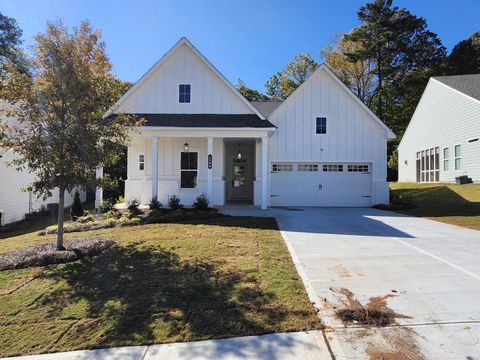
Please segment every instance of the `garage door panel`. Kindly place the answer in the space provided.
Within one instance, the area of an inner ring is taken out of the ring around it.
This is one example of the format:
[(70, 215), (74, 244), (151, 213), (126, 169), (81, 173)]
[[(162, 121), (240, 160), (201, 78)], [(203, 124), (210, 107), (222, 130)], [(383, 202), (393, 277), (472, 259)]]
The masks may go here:
[(308, 172), (296, 171), (298, 167), (294, 166), (294, 171), (271, 173), (271, 206), (353, 206), (357, 207), (366, 206), (371, 206), (372, 178), (371, 173), (349, 172), (348, 173), (346, 163), (342, 172), (337, 171), (327, 172), (322, 171), (322, 166), (319, 166), (319, 170)]

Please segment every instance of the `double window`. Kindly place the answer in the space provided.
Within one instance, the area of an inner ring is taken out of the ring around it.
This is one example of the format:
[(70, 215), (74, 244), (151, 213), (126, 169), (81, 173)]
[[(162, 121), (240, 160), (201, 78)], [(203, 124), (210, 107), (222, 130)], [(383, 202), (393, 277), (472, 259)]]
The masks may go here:
[(455, 164), (455, 170), (460, 170), (461, 168), (461, 145), (455, 145), (454, 148), (454, 152), (455, 160), (454, 158)]
[(425, 150), (417, 152), (416, 166), (417, 172), (417, 182), (439, 182), (439, 162), (440, 164), (439, 155), (439, 147), (436, 147)]
[(325, 117), (316, 117), (316, 134), (326, 134), (327, 132), (327, 118)]
[(198, 152), (181, 152), (181, 162), (180, 166), (181, 170), (181, 180), (180, 182), (181, 188), (195, 188), (197, 184), (198, 164)]
[(191, 101), (191, 85), (189, 84), (179, 84), (179, 103), (190, 103)]

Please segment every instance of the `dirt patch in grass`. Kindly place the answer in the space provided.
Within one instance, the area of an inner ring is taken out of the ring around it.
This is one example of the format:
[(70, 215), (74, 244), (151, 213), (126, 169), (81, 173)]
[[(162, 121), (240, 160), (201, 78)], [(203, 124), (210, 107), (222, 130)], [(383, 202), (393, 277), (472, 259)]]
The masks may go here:
[(409, 328), (399, 327), (400, 328), (389, 329), (389, 331), (382, 334), (382, 339), (378, 344), (370, 343), (365, 350), (370, 360), (425, 360), (425, 357), (422, 353), (415, 339), (416, 333)]
[(19, 249), (8, 252), (0, 256), (0, 270), (16, 269), (39, 266), (45, 266), (55, 264), (65, 263), (78, 260), (87, 257), (91, 257), (97, 255), (107, 248), (116, 243), (112, 240), (97, 238), (85, 238), (76, 238), (65, 241), (65, 250), (61, 251), (57, 250), (55, 243), (48, 243), (37, 246), (32, 246)]
[(346, 297), (346, 307), (336, 310), (336, 316), (341, 319), (344, 323), (351, 324), (355, 324), (371, 326), (383, 327), (391, 325), (395, 323), (395, 318), (405, 316), (396, 313), (387, 306), (387, 299), (397, 295), (389, 294), (383, 296), (371, 297), (366, 305), (362, 304), (355, 298), (353, 293), (347, 289), (341, 288), (336, 291)]

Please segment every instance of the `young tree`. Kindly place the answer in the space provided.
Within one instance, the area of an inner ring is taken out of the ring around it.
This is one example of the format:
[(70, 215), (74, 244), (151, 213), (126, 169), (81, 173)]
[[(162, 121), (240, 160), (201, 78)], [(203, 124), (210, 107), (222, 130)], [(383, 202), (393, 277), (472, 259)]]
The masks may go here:
[(480, 73), (480, 32), (475, 32), (467, 39), (463, 40), (456, 44), (448, 58), (447, 73), (453, 75), (459, 75)]
[(244, 82), (240, 79), (238, 79), (237, 82), (236, 87), (239, 92), (249, 101), (267, 101), (270, 99), (266, 95), (262, 94), (258, 91), (254, 89), (247, 87)]
[(58, 228), (57, 233), (57, 249), (63, 249), (63, 230), (65, 191), (70, 191), (76, 186), (86, 187), (95, 177), (95, 167), (100, 166), (107, 166), (115, 162), (118, 156), (115, 151), (117, 145), (125, 142), (129, 131), (139, 123), (136, 119), (125, 115), (104, 119), (103, 115), (119, 96), (119, 87), (111, 71), (111, 65), (105, 53), (105, 44), (101, 40), (101, 32), (93, 30), (86, 20), (79, 27), (70, 32), (61, 21), (48, 23), (46, 33), (37, 35), (31, 65), (32, 78), (21, 77), (17, 71), (9, 75), (7, 99), (12, 106), (9, 113), (19, 120), (20, 126), (10, 126), (3, 123), (5, 136), (0, 141), (0, 146), (11, 148), (20, 155), (14, 163), (19, 169), (26, 169), (36, 174), (36, 180), (29, 186), (32, 191), (45, 197), (50, 196), (53, 189), (58, 188), (59, 194)]
[(360, 50), (362, 44), (358, 42), (354, 42), (346, 39), (344, 34), (339, 34), (334, 37), (333, 43), (328, 45), (320, 52), (323, 57), (325, 62), (334, 73), (366, 104), (370, 105), (371, 96), (376, 85), (376, 82), (373, 73), (374, 62), (370, 59), (360, 59), (352, 61), (347, 54)]
[(313, 60), (309, 54), (305, 53), (296, 55), (285, 67), (282, 71), (272, 76), (265, 84), (267, 96), (268, 95), (275, 98), (285, 99), (312, 74), (319, 65)]
[[(373, 61), (375, 65), (371, 72), (376, 78), (377, 86), (373, 94), (376, 103), (374, 107), (376, 114), (395, 130), (397, 125), (402, 129), (405, 124), (396, 124), (390, 116), (395, 113), (391, 110), (403, 96), (406, 83), (417, 83), (416, 79), (417, 73), (423, 75), (439, 66), (445, 57), (445, 50), (436, 34), (428, 30), (425, 19), (415, 16), (404, 8), (392, 7), (392, 0), (375, 0), (361, 7), (358, 12), (358, 17), (362, 24), (345, 36), (347, 40), (360, 44), (357, 48), (347, 54), (353, 61)], [(421, 83), (424, 87), (424, 79)]]

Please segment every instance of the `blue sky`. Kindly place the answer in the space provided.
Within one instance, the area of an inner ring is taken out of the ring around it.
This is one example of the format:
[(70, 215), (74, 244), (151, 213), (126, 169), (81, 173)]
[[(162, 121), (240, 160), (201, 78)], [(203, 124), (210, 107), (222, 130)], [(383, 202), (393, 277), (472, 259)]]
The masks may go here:
[[(320, 61), (319, 51), (329, 42), (333, 34), (349, 30), (358, 25), (356, 13), (365, 0), (270, 0), (266, 1), (256, 0), (153, 0), (147, 1), (101, 0), (0, 0), (0, 9), (6, 15), (16, 18), (24, 33), (25, 46), (31, 45), (35, 34), (43, 31), (47, 20), (62, 18), (68, 26), (78, 25), (82, 19), (89, 19), (95, 28), (102, 29), (108, 52), (118, 78), (134, 82), (182, 36), (187, 36), (204, 55), (234, 84), (239, 77), (249, 86), (263, 91), (263, 85), (270, 75), (280, 70), (296, 53), (309, 52), (316, 60)], [(480, 31), (480, 0), (394, 0), (395, 5), (405, 7), (415, 14), (426, 18), (430, 29), (438, 34), (448, 50), (475, 31)]]

